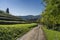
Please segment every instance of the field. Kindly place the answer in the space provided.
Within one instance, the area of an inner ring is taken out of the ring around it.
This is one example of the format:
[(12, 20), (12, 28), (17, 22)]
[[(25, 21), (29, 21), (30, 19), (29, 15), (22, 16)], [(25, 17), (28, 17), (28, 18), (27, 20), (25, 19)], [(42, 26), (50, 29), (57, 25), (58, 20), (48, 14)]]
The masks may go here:
[(30, 24), (16, 24), (4, 25), (0, 25), (0, 40), (15, 40), (19, 37), (20, 37), (26, 33), (31, 29), (36, 26), (38, 25), (34, 23)]
[(44, 31), (46, 36), (47, 40), (60, 40), (60, 32), (52, 30), (48, 30), (47, 28), (43, 28)]

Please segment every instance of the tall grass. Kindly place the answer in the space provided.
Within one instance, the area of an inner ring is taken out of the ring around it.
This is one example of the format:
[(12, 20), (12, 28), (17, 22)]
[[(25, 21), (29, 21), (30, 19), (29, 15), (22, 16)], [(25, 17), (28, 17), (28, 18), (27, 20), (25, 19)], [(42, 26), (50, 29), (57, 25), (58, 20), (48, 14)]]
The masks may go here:
[(12, 25), (0, 25), (0, 40), (15, 40), (19, 37), (20, 37), (30, 30), (32, 28), (38, 25), (36, 24), (12, 24), (14, 25), (10, 24)]
[(44, 27), (43, 29), (45, 33), (47, 40), (60, 40), (60, 32), (52, 30), (48, 30), (48, 29)]

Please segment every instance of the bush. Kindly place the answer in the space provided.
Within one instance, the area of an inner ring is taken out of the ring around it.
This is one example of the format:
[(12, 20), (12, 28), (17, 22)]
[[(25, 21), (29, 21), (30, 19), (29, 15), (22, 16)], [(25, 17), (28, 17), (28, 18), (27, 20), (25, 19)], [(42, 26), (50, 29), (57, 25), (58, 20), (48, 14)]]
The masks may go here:
[(32, 28), (38, 25), (36, 24), (12, 24), (14, 25), (10, 24), (12, 25), (0, 25), (0, 40), (15, 40), (19, 37), (20, 37), (27, 32)]

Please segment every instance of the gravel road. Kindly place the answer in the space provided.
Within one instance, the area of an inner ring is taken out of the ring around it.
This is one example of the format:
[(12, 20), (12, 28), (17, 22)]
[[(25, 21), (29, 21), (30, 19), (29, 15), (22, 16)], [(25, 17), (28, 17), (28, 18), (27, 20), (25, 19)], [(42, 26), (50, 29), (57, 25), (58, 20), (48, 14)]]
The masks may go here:
[(43, 30), (41, 29), (41, 25), (38, 25), (38, 26), (29, 31), (28, 33), (21, 37), (16, 40), (46, 40), (44, 34)]

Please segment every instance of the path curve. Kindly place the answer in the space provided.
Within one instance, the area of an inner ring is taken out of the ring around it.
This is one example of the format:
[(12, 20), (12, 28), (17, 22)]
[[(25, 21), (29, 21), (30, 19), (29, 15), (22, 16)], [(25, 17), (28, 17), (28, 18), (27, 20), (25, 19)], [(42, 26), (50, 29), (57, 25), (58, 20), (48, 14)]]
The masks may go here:
[(20, 38), (16, 39), (19, 40), (46, 40), (44, 34), (44, 33), (41, 27), (43, 26), (39, 25), (38, 26), (29, 31), (29, 32)]

